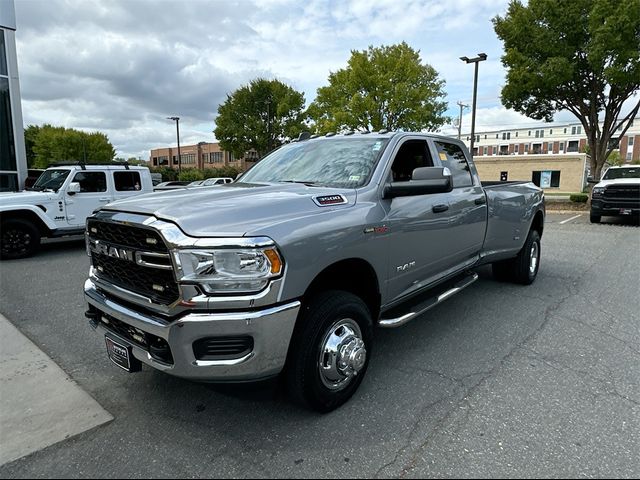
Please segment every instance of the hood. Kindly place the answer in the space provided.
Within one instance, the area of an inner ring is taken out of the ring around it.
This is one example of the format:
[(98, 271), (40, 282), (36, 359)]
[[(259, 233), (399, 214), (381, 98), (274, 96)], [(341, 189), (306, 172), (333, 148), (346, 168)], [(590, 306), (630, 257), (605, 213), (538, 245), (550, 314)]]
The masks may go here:
[(605, 187), (611, 185), (640, 185), (640, 178), (621, 178), (619, 179), (603, 180), (598, 183), (593, 187)]
[(33, 205), (44, 204), (58, 199), (58, 194), (50, 191), (47, 192), (31, 191), (24, 190), (19, 192), (4, 192), (0, 193), (0, 207), (15, 205)]
[[(141, 195), (105, 205), (104, 209), (151, 215), (175, 223), (188, 235), (196, 237), (239, 237), (247, 234), (258, 235), (263, 228), (301, 217), (319, 215), (334, 210), (339, 210), (352, 207), (356, 200), (356, 190), (307, 186), (300, 184), (258, 184), (232, 183), (211, 187), (198, 187)], [(341, 195), (347, 200), (344, 204), (322, 206), (317, 203), (317, 197), (327, 197)]]

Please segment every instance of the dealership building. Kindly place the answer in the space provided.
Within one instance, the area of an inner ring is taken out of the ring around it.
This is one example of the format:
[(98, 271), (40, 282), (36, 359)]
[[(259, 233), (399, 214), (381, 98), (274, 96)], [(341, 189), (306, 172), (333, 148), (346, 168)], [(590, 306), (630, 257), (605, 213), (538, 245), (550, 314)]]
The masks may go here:
[[(547, 125), (543, 124), (535, 128), (507, 129), (481, 132), (476, 135), (474, 146), (474, 160), (478, 169), (481, 179), (485, 181), (530, 180), (548, 191), (562, 193), (581, 192), (585, 186), (590, 167), (588, 155), (584, 153), (587, 145), (587, 138), (580, 123)], [(624, 163), (640, 162), (640, 117), (636, 117), (624, 136), (620, 139), (617, 150)], [(467, 134), (462, 140), (469, 146), (471, 137)]]
[(24, 181), (27, 176), (27, 168), (19, 82), (18, 75), (15, 34), (16, 28), (15, 10), (13, 0), (1, 0), (0, 5), (0, 191), (14, 191), (24, 187)]

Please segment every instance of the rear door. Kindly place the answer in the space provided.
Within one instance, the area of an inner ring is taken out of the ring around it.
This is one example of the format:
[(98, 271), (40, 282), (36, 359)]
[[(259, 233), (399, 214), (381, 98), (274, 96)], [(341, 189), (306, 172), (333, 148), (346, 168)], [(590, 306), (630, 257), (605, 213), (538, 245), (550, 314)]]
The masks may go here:
[(80, 192), (72, 194), (68, 191), (64, 193), (68, 224), (72, 226), (84, 226), (87, 218), (96, 209), (112, 200), (108, 187), (107, 180), (107, 172), (103, 171), (89, 170), (83, 170), (75, 173), (70, 183), (80, 183)]
[(486, 196), (475, 170), (467, 159), (461, 147), (455, 143), (439, 139), (432, 139), (430, 143), (434, 157), (441, 166), (449, 168), (452, 174), (453, 184), (453, 189), (449, 196), (449, 206), (450, 218), (448, 240), (452, 254), (448, 263), (448, 268), (464, 268), (465, 264), (474, 263), (482, 249), (487, 225), (487, 207)]

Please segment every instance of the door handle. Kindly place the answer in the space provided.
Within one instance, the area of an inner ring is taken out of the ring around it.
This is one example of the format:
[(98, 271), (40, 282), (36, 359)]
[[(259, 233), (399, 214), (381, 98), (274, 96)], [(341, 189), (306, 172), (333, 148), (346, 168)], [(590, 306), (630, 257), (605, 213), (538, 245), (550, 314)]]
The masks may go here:
[(436, 213), (441, 213), (446, 211), (449, 209), (449, 205), (445, 204), (441, 204), (437, 205), (434, 205), (432, 208), (433, 212)]
[(483, 197), (476, 198), (474, 202), (477, 205), (481, 205), (486, 204), (486, 198), (485, 196), (481, 196)]
[(99, 201), (110, 201), (110, 198), (108, 197), (103, 197), (99, 198)]

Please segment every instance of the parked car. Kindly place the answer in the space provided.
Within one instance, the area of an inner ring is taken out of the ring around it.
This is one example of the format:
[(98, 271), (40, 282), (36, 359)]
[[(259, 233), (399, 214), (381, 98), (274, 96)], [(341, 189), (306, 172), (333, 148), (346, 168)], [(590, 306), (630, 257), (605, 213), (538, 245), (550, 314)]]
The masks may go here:
[(90, 325), (106, 339), (109, 359), (127, 371), (138, 371), (143, 364), (178, 377), (207, 382), (238, 382), (259, 380), (282, 374), (292, 398), (325, 413), (348, 401), (364, 379), (373, 348), (373, 327), (392, 328), (405, 324), (478, 280), (473, 268), (490, 263), (497, 278), (527, 285), (533, 283), (539, 271), (545, 212), (543, 191), (531, 182), (481, 182), (471, 157), (462, 141), (426, 133), (380, 133), (364, 135), (336, 135), (289, 143), (272, 152), (233, 184), (191, 189), (167, 202), (155, 196), (123, 200), (100, 209), (88, 221), (88, 247), (93, 264), (84, 287)]
[(46, 170), (42, 169), (28, 169), (28, 175), (26, 179), (25, 180), (25, 189), (29, 190), (35, 183), (43, 172)]
[(0, 193), (0, 258), (5, 259), (21, 258), (31, 255), (37, 251), (42, 237), (55, 237), (83, 233), (87, 217), (100, 207), (112, 201), (153, 191), (149, 168), (124, 165), (111, 165), (72, 165), (52, 167), (44, 171), (28, 191)]
[(205, 180), (195, 180), (197, 181), (193, 181), (188, 184), (189, 187), (195, 186), (199, 186), (202, 185)]
[(592, 190), (592, 197), (590, 213), (590, 219), (591, 223), (599, 223), (602, 216), (640, 216), (640, 166), (636, 165), (634, 166), (626, 166), (610, 167), (604, 174), (600, 182), (596, 182), (592, 178), (588, 178), (590, 183), (597, 183)]
[(217, 177), (213, 178), (209, 178), (203, 181), (201, 185), (202, 186), (206, 186), (219, 185), (224, 184), (231, 183), (234, 181), (232, 178), (226, 177)]
[(172, 190), (186, 188), (190, 182), (186, 181), (168, 181), (160, 183), (153, 188), (154, 191)]

